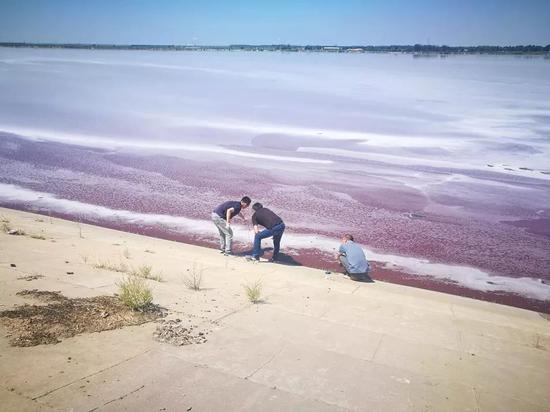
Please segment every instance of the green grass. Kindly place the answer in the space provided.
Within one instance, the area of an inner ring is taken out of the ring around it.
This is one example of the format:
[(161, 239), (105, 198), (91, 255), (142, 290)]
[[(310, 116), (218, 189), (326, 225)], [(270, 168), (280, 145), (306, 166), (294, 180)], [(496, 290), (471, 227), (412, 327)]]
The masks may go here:
[(153, 300), (153, 295), (144, 278), (141, 278), (136, 276), (130, 275), (118, 283), (119, 291), (119, 299), (124, 305), (134, 310), (142, 310), (150, 306)]
[(146, 279), (153, 280), (158, 282), (162, 282), (162, 278), (160, 274), (154, 274), (152, 268), (152, 266), (148, 265), (143, 265), (139, 267), (132, 269), (130, 273), (135, 276)]
[(252, 283), (248, 283), (244, 285), (245, 292), (248, 299), (251, 303), (256, 304), (261, 302), (262, 301), (261, 296), (263, 286), (261, 280), (256, 280), (256, 281)]

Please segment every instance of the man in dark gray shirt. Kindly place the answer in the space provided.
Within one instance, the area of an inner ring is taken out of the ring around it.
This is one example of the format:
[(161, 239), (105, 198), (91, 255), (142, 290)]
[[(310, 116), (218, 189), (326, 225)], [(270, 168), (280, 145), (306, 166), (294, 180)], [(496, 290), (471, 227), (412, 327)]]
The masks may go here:
[(339, 249), (337, 256), (340, 263), (345, 269), (346, 274), (353, 280), (358, 281), (363, 281), (372, 282), (372, 280), (369, 276), (370, 267), (363, 250), (359, 245), (354, 242), (354, 237), (350, 234), (346, 234), (341, 239), (342, 243)]
[[(253, 253), (249, 260), (259, 260), (261, 252), (261, 240), (269, 237), (273, 237), (273, 243), (274, 247), (271, 261), (274, 262), (278, 260), (279, 255), (281, 238), (285, 229), (285, 225), (281, 218), (269, 209), (264, 207), (261, 203), (255, 203), (252, 207), (255, 212), (252, 217), (252, 221), (255, 233)], [(265, 229), (260, 231), (259, 226), (263, 226)]]

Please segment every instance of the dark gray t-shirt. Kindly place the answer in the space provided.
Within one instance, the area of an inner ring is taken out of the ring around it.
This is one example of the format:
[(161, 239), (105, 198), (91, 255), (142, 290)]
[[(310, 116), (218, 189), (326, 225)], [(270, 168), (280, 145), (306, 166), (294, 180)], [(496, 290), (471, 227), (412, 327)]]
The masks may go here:
[(259, 225), (263, 226), (268, 229), (271, 229), (278, 224), (283, 223), (282, 219), (269, 209), (264, 207), (261, 208), (254, 213), (252, 217), (252, 221), (253, 225)]
[(238, 201), (226, 201), (218, 206), (212, 211), (217, 214), (221, 217), (221, 218), (226, 219), (227, 215), (227, 210), (231, 208), (235, 208), (231, 215), (231, 218), (237, 215), (241, 210), (241, 203)]
[(369, 265), (363, 250), (359, 245), (352, 241), (347, 241), (346, 243), (341, 245), (338, 252), (345, 254), (347, 260), (349, 264), (349, 273), (365, 273), (369, 271)]

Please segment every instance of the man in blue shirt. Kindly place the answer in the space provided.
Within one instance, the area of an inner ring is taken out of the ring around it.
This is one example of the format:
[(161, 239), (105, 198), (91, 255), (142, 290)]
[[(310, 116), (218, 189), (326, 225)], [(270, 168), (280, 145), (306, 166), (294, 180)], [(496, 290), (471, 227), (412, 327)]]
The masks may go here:
[(240, 215), (241, 210), (245, 209), (250, 205), (251, 200), (248, 196), (244, 196), (240, 201), (227, 201), (217, 206), (212, 213), (212, 219), (219, 232), (220, 238), (220, 252), (230, 256), (232, 252), (231, 248), (233, 236), (233, 231), (230, 224), (231, 219), (237, 215)]
[(372, 282), (372, 280), (369, 276), (368, 273), (370, 269), (369, 264), (366, 258), (363, 250), (359, 245), (354, 242), (354, 237), (350, 234), (345, 234), (340, 241), (342, 242), (337, 257), (340, 263), (345, 268), (345, 272), (353, 281), (361, 281)]

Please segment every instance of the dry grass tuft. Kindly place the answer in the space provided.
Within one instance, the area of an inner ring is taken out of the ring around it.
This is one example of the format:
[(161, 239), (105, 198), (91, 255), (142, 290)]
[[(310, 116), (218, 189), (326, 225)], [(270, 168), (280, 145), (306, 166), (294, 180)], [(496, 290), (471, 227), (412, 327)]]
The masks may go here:
[(130, 259), (131, 257), (130, 253), (128, 249), (129, 248), (125, 248), (122, 253), (122, 254), (126, 259)]
[(46, 240), (46, 237), (40, 234), (41, 235), (33, 234), (29, 236), (32, 237), (30, 238), (41, 240)]
[(97, 269), (103, 269), (120, 273), (124, 273), (128, 272), (129, 269), (127, 265), (121, 262), (118, 263), (109, 261), (96, 261), (92, 266)]
[(152, 268), (152, 266), (148, 265), (143, 265), (139, 267), (132, 269), (130, 273), (135, 276), (146, 279), (153, 280), (158, 282), (162, 282), (162, 278), (160, 274), (154, 274)]
[(261, 295), (263, 286), (261, 280), (256, 280), (254, 283), (250, 282), (244, 285), (245, 292), (249, 301), (254, 304), (256, 304), (262, 302)]
[(11, 225), (10, 227), (9, 221), (6, 221), (2, 220), (1, 223), (1, 228), (2, 232), (7, 233), (11, 230)]
[(183, 274), (183, 282), (186, 287), (192, 290), (198, 291), (200, 290), (203, 278), (204, 269), (202, 265), (198, 265), (194, 262), (189, 274)]

